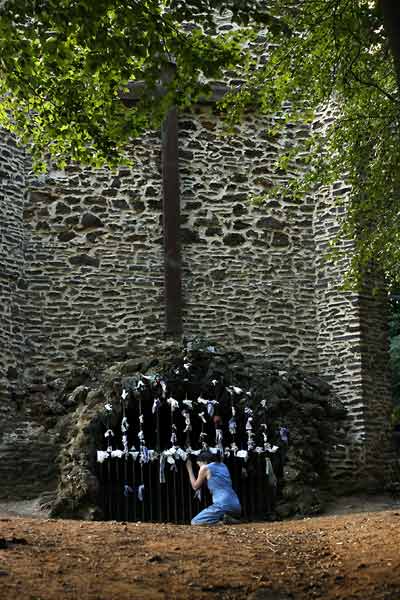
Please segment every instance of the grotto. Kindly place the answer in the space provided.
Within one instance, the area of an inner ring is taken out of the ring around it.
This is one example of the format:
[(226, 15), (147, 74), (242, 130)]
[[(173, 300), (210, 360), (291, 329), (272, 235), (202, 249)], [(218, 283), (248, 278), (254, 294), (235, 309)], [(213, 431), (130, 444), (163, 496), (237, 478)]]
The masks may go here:
[(207, 489), (195, 495), (190, 486), (185, 466), (188, 455), (194, 458), (204, 447), (213, 452), (220, 451), (231, 473), (233, 485), (241, 500), (244, 520), (271, 519), (321, 512), (332, 479), (327, 459), (330, 449), (345, 436), (345, 409), (326, 382), (293, 366), (246, 359), (240, 352), (226, 350), (202, 340), (191, 340), (183, 348), (173, 344), (165, 346), (164, 353), (141, 363), (133, 360), (113, 365), (100, 382), (90, 385), (79, 385), (70, 393), (68, 403), (76, 406), (66, 426), (66, 441), (61, 450), (59, 487), (52, 508), (52, 515), (108, 520), (189, 523), (192, 517), (209, 502)]

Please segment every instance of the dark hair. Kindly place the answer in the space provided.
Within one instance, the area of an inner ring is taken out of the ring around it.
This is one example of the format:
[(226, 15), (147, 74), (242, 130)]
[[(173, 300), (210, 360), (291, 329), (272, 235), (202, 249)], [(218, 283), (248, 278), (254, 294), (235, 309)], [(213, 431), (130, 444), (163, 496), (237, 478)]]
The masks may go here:
[(196, 456), (196, 461), (198, 461), (206, 463), (216, 462), (220, 462), (221, 458), (221, 455), (219, 451), (215, 454), (209, 451), (206, 450), (201, 452)]

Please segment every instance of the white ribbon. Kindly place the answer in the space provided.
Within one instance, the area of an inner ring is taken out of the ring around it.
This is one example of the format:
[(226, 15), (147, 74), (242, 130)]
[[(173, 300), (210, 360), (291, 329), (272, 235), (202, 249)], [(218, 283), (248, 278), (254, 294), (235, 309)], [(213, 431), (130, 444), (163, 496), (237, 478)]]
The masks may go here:
[(242, 458), (246, 461), (247, 461), (248, 457), (248, 451), (244, 450), (238, 450), (236, 454), (237, 457)]
[(156, 375), (152, 375), (146, 376), (147, 375), (142, 375), (141, 377), (149, 382), (154, 383), (157, 377)]
[(266, 474), (268, 478), (268, 481), (271, 486), (276, 487), (277, 485), (277, 479), (275, 474), (273, 468), (271, 461), (267, 456), (266, 458)]
[(124, 452), (122, 450), (116, 449), (111, 452), (111, 457), (122, 458), (120, 457), (124, 456)]
[(129, 425), (128, 420), (126, 416), (124, 416), (121, 423), (121, 429), (122, 433), (126, 433), (128, 431), (129, 427)]
[(231, 386), (227, 389), (230, 390), (232, 390), (232, 392), (238, 395), (242, 394), (243, 392), (244, 391), (240, 388), (236, 386)]
[(223, 434), (222, 429), (216, 428), (216, 444), (218, 448), (222, 453), (223, 451)]
[(248, 434), (248, 440), (247, 444), (248, 448), (249, 451), (253, 450), (255, 446), (254, 435), (255, 434), (251, 431), (248, 431), (247, 436)]
[(97, 462), (102, 463), (109, 457), (110, 453), (106, 451), (98, 450), (97, 451)]
[(185, 426), (184, 433), (190, 432), (192, 429), (191, 423), (190, 414), (187, 410), (182, 410), (182, 416), (184, 417), (185, 421)]
[(216, 404), (219, 404), (219, 402), (215, 400), (208, 400), (207, 403), (207, 411), (210, 417), (211, 417), (214, 415), (215, 407)]
[(207, 434), (205, 432), (201, 432), (199, 437), (202, 444), (202, 448), (205, 449), (207, 449), (207, 444), (205, 440), (206, 440)]
[(149, 462), (150, 458), (149, 452), (146, 446), (142, 445), (140, 449), (140, 454), (139, 452), (140, 459), (140, 463), (141, 463), (145, 464)]
[(177, 409), (179, 408), (179, 402), (175, 399), (173, 397), (169, 397), (171, 398), (168, 398), (167, 402), (170, 406), (171, 408), (171, 412), (173, 412)]
[(187, 452), (186, 452), (181, 448), (177, 448), (176, 451), (176, 456), (182, 460), (182, 461), (186, 462), (188, 456)]
[(138, 497), (139, 501), (143, 501), (144, 499), (144, 492), (145, 488), (144, 484), (140, 484), (138, 488)]
[(279, 448), (279, 447), (275, 445), (271, 446), (272, 445), (268, 443), (265, 447), (265, 450), (270, 453), (276, 453)]

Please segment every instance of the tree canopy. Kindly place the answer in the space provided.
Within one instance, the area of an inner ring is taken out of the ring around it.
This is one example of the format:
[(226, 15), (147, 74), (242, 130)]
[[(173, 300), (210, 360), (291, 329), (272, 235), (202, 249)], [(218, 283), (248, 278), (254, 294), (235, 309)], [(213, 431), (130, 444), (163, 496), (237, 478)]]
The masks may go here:
[[(323, 186), (345, 177), (352, 189), (342, 234), (355, 240), (355, 250), (348, 276), (357, 285), (373, 261), (393, 286), (399, 284), (400, 233), (399, 222), (400, 168), (399, 120), (400, 98), (400, 4), (395, 0), (236, 0), (229, 2), (216, 0), (3, 0), (0, 10), (0, 124), (16, 133), (31, 149), (34, 160), (40, 165), (49, 157), (61, 166), (71, 159), (97, 166), (108, 164), (112, 166), (124, 160), (124, 149), (130, 138), (158, 125), (169, 106), (187, 107), (207, 92), (207, 80), (223, 77), (223, 69), (239, 69), (245, 83), (221, 102), (232, 122), (250, 108), (276, 117), (271, 124), (272, 134), (285, 123), (297, 121), (309, 123), (311, 135), (303, 142), (303, 148), (289, 148), (279, 159), (276, 167), (291, 174), (287, 185), (273, 192), (297, 197), (316, 186)], [(214, 23), (215, 15), (229, 9), (239, 26), (216, 37)], [(128, 109), (120, 99), (132, 81), (144, 82), (139, 101)], [(327, 106), (334, 106), (335, 118), (323, 129), (313, 127), (314, 115)], [(300, 176), (295, 170), (294, 155), (300, 151), (309, 168)], [(257, 48), (269, 51), (266, 62), (258, 61)], [(165, 94), (158, 94), (160, 81)]]

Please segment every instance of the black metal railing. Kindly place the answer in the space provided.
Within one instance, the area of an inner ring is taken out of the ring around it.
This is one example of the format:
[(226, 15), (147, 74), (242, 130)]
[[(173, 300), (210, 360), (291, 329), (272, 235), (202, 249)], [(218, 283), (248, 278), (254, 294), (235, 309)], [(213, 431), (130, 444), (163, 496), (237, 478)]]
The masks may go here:
[[(103, 512), (104, 520), (154, 522), (170, 522), (178, 524), (188, 524), (194, 516), (211, 503), (211, 497), (205, 485), (201, 491), (201, 499), (196, 498), (191, 486), (184, 461), (176, 461), (172, 469), (167, 462), (164, 473), (165, 483), (160, 482), (160, 458), (143, 464), (129, 455), (120, 457), (110, 457), (102, 463), (98, 463), (99, 493), (98, 502)], [(232, 456), (224, 460), (230, 471), (233, 486), (239, 497), (242, 507), (242, 517), (246, 520), (261, 520), (267, 518), (272, 512), (277, 490), (275, 486), (271, 485), (266, 474), (265, 456), (255, 454), (250, 456), (248, 461)], [(280, 460), (278, 455), (275, 460)]]

